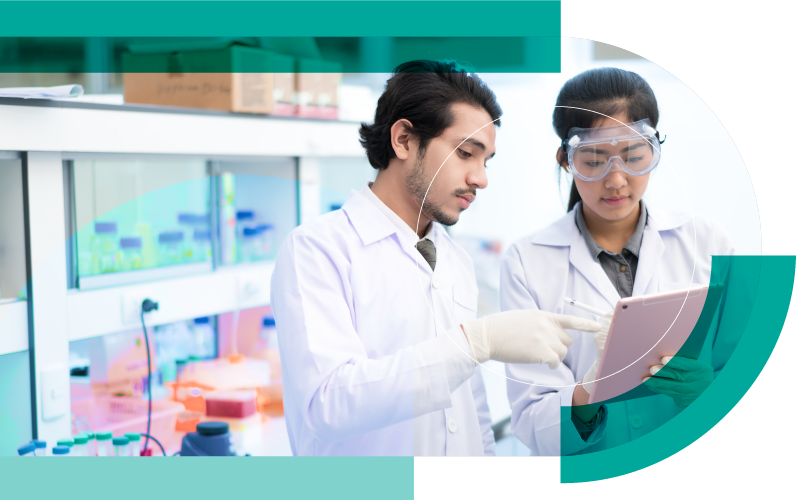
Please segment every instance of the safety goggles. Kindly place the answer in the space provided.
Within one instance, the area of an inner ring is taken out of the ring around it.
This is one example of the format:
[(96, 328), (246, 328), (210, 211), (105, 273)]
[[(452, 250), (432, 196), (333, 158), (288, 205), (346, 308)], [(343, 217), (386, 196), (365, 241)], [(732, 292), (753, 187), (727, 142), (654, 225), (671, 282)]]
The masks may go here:
[(631, 123), (592, 128), (572, 128), (561, 145), (568, 159), (570, 173), (583, 181), (592, 182), (600, 180), (613, 170), (620, 170), (634, 176), (644, 175), (654, 170), (660, 161), (661, 151), (658, 133), (652, 126), (648, 118)]

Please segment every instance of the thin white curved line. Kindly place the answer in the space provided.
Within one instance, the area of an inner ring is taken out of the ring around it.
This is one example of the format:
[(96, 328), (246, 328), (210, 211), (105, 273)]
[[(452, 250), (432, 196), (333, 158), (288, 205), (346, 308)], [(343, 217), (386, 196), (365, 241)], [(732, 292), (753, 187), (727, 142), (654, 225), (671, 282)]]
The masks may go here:
[[(440, 328), (454, 345), (477, 365), (479, 364), (472, 355), (465, 352), (449, 335), (446, 329), (441, 326), (431, 306), (427, 299), (419, 270), (420, 266), (419, 260), (417, 258), (417, 276), (424, 299), (430, 311), (436, 326)], [(646, 352), (639, 358), (627, 366), (616, 372), (594, 380), (593, 383), (609, 378), (629, 368), (646, 356), (662, 341), (679, 317), (689, 297), (690, 289), (687, 293), (675, 318), (661, 338)], [(482, 129), (498, 120), (498, 118), (482, 126), (462, 141), (444, 160), (431, 180), (420, 207), (415, 233), (418, 238), (419, 223), (426, 198), (433, 182), (441, 169), (452, 154), (467, 140)], [(564, 388), (580, 385), (580, 381), (573, 384), (563, 385), (537, 384), (519, 380), (509, 377), (504, 373), (497, 372), (480, 364), (489, 372), (515, 382), (527, 385), (541, 387)], [(679, 184), (684, 193), (691, 214), (694, 231), (694, 259), (691, 280), (693, 281), (696, 269), (697, 249), (696, 224), (692, 207), (685, 189), (678, 178)], [(553, 106), (592, 112), (613, 120), (627, 127), (652, 145), (649, 140), (631, 127), (613, 117), (595, 111), (582, 108), (566, 106)], [(661, 161), (665, 160), (662, 153)]]

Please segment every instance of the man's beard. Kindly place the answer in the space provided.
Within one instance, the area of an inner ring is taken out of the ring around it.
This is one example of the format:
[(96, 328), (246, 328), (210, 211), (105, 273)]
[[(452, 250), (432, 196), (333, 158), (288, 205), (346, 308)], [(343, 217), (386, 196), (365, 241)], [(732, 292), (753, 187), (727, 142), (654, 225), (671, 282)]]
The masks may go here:
[[(426, 164), (425, 160), (424, 153), (420, 152), (417, 157), (413, 171), (405, 177), (405, 184), (407, 189), (415, 199), (422, 207), (422, 215), (426, 218), (434, 221), (446, 226), (451, 226), (458, 222), (458, 215), (452, 216), (446, 213), (441, 205), (432, 201), (430, 197), (424, 198), (434, 175), (431, 175), (431, 179), (426, 178), (425, 171)], [(461, 189), (453, 194), (457, 195), (470, 193), (475, 194), (474, 191), (467, 189)]]

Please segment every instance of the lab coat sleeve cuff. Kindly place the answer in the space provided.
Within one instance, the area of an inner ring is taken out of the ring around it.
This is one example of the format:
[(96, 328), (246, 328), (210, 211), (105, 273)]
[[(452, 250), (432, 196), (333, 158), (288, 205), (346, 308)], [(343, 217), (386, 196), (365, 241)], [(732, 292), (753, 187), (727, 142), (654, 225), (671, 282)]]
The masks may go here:
[(582, 436), (574, 422), (571, 404), (575, 386), (566, 389), (561, 392), (562, 404), (561, 443), (561, 455), (564, 456), (570, 455), (597, 443), (604, 437), (607, 424), (607, 409), (605, 405), (601, 406), (598, 412), (599, 417), (593, 420), (594, 425), (592, 431), (587, 435)]
[(451, 394), (475, 373), (475, 362), (472, 358), (472, 352), (460, 325), (457, 325), (436, 338), (443, 361), (449, 389)]

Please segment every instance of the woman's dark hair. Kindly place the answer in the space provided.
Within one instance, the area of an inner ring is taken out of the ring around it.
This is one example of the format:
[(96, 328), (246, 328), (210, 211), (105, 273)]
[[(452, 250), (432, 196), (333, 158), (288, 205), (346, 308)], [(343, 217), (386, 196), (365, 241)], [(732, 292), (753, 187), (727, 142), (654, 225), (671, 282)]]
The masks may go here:
[[(565, 140), (571, 127), (590, 128), (605, 118), (597, 113), (610, 116), (623, 112), (627, 114), (628, 121), (632, 122), (648, 118), (654, 128), (658, 125), (659, 113), (656, 98), (649, 84), (639, 74), (616, 68), (599, 68), (582, 72), (566, 82), (559, 92), (552, 118), (553, 128), (560, 139)], [(581, 198), (573, 179), (568, 206), (569, 212)], [(571, 108), (582, 108), (588, 111)]]
[(387, 81), (384, 92), (378, 101), (373, 124), (362, 123), (359, 131), (361, 144), (364, 148), (370, 164), (377, 169), (387, 169), (390, 160), (396, 156), (391, 144), (391, 128), (398, 120), (407, 119), (413, 126), (408, 130), (420, 140), (420, 154), (424, 152), (430, 141), (439, 136), (455, 120), (450, 106), (457, 103), (465, 103), (486, 111), (499, 127), (502, 111), (496, 100), (495, 95), (477, 75), (468, 72), (453, 61), (416, 60), (402, 64), (395, 69), (392, 77)]

